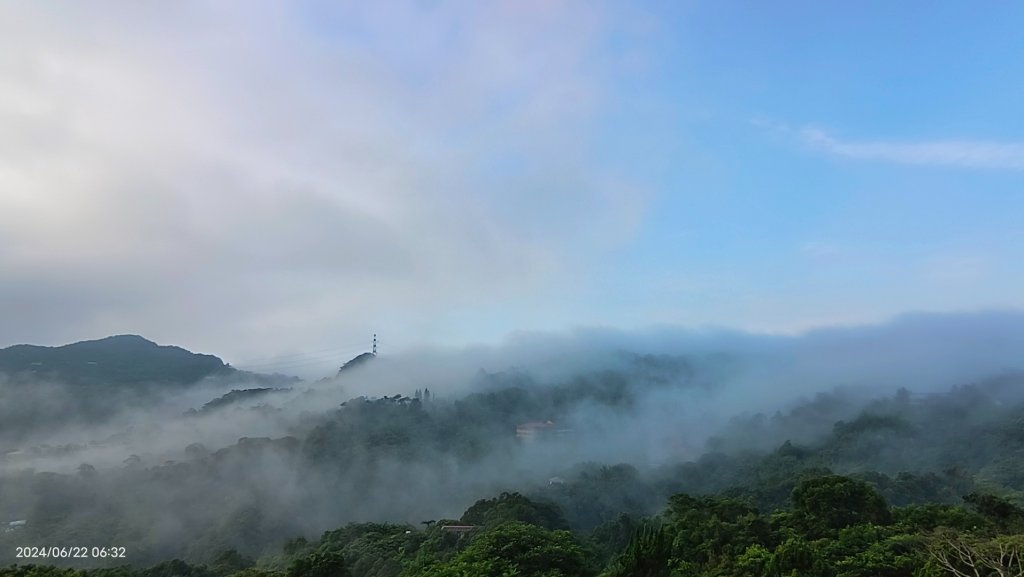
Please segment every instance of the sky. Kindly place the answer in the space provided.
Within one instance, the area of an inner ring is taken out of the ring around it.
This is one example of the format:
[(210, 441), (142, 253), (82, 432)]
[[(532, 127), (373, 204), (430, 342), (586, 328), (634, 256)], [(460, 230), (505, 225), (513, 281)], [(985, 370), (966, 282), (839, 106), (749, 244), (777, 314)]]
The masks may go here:
[(498, 342), (523, 331), (564, 331), (582, 327), (710, 326), (785, 335), (820, 327), (878, 323), (902, 313), (1024, 309), (1024, 47), (1022, 3), (849, 2), (597, 2), (553, 1), (467, 2), (134, 2), (52, 3), (13, 0), (0, 4), (0, 344), (54, 345), (125, 332), (218, 355), (238, 367), (294, 372), (338, 365), (379, 335), (382, 351)]

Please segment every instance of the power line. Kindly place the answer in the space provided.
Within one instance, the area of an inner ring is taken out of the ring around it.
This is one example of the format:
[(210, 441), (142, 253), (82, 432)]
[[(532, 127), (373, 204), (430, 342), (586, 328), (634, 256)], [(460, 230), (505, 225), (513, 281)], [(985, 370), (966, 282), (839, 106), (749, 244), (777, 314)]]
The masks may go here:
[(242, 370), (254, 373), (269, 374), (277, 373), (288, 374), (297, 369), (301, 369), (307, 367), (333, 367), (337, 364), (335, 359), (323, 359), (304, 362), (299, 362), (284, 366), (258, 368), (248, 367), (238, 367)]
[[(346, 345), (326, 348), (315, 351), (252, 359), (246, 362), (234, 364), (239, 368), (255, 372), (264, 372), (298, 368), (320, 364), (338, 363), (338, 357), (344, 357), (366, 350), (360, 343), (353, 343)], [(372, 355), (377, 356), (379, 340), (374, 332), (370, 349)]]
[(279, 361), (285, 361), (296, 357), (301, 358), (322, 353), (331, 353), (348, 351), (357, 348), (361, 348), (362, 340), (322, 349), (270, 356), (251, 358), (235, 364), (244, 365), (254, 365), (275, 363)]
[(341, 352), (324, 355), (309, 356), (305, 358), (298, 358), (277, 363), (268, 362), (270, 363), (238, 365), (239, 367), (247, 370), (262, 371), (299, 367), (320, 364), (336, 363), (339, 357), (353, 355), (366, 349), (360, 346), (351, 348)]

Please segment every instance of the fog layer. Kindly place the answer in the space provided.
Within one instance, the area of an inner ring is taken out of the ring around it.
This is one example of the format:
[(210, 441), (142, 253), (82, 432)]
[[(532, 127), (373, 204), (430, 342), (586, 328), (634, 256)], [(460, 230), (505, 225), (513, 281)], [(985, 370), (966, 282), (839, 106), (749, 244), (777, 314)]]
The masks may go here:
[[(687, 462), (704, 462), (712, 453), (724, 456), (773, 451), (784, 443), (831, 443), (843, 420), (854, 422), (875, 408), (898, 420), (901, 411), (931, 420), (941, 406), (908, 402), (946, 395), (963, 395), (963, 385), (980, 385), (986, 399), (969, 418), (982, 421), (1005, 418), (1000, 408), (1020, 403), (1020, 375), (1024, 370), (1024, 313), (1001, 311), (950, 315), (907, 315), (881, 325), (821, 330), (795, 336), (760, 335), (724, 330), (685, 330), (667, 327), (638, 332), (586, 329), (560, 334), (516, 334), (499, 346), (454, 350), (420, 350), (373, 358), (322, 380), (278, 386), (214, 379), (172, 389), (140, 385), (105, 391), (100, 411), (82, 413), (84, 388), (67, 383), (10, 379), (0, 382), (0, 396), (8, 413), (0, 430), (0, 521), (27, 519), (26, 530), (0, 536), (5, 543), (44, 539), (55, 544), (99, 537), (129, 546), (131, 561), (144, 562), (177, 556), (203, 560), (228, 547), (256, 554), (298, 535), (312, 536), (350, 521), (422, 521), (455, 516), (476, 500), (503, 490), (530, 490), (571, 504), (572, 495), (559, 490), (605, 465), (629, 464), (627, 478), (650, 491), (637, 497), (637, 511), (663, 502), (659, 493), (680, 488)], [(878, 470), (890, 470), (899, 461), (880, 457)], [(841, 453), (826, 466), (849, 467)], [(941, 461), (920, 460), (920, 474)], [(581, 527), (592, 522), (581, 514), (573, 518)], [(17, 420), (18, 407), (34, 421)]]

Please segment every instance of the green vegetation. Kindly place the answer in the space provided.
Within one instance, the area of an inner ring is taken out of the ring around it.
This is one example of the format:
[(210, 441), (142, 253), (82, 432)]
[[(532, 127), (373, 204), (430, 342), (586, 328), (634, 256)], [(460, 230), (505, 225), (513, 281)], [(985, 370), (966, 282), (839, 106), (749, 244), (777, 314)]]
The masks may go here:
[[(233, 550), (223, 551), (206, 565), (195, 565), (176, 559), (144, 569), (125, 567), (79, 570), (24, 564), (0, 570), (0, 577), (585, 577), (765, 577), (939, 577), (945, 575), (1019, 575), (1024, 538), (1019, 532), (1024, 511), (1005, 500), (987, 495), (971, 495), (963, 505), (920, 505), (892, 508), (866, 482), (834, 475), (802, 480), (791, 493), (792, 507), (765, 514), (742, 501), (726, 497), (674, 495), (660, 514), (633, 525), (628, 540), (609, 540), (607, 526), (586, 535), (547, 527), (563, 523), (554, 506), (511, 493), (478, 502), (463, 514), (462, 520), (480, 518), (485, 523), (467, 532), (449, 532), (447, 522), (432, 523), (423, 530), (405, 525), (367, 523), (350, 525), (325, 533), (317, 540), (291, 539), (277, 552), (252, 561)], [(609, 562), (602, 561), (602, 545), (615, 548)]]
[[(740, 417), (708, 442), (705, 454), (688, 461), (668, 460), (664, 465), (550, 462), (529, 471), (546, 449), (564, 442), (590, 443), (585, 420), (566, 438), (538, 433), (527, 440), (517, 438), (517, 425), (561, 423), (585, 410), (604, 415), (630, 412), (649, 393), (689, 387), (690, 365), (681, 359), (636, 356), (624, 371), (601, 371), (542, 386), (520, 372), (481, 374), (476, 393), (450, 401), (425, 393), (354, 399), (319, 412), (304, 412), (282, 438), (244, 438), (222, 449), (189, 444), (181, 461), (150, 463), (137, 456), (112, 469), (82, 463), (69, 474), (24, 470), (0, 474), (0, 520), (26, 519), (26, 524), (0, 534), (0, 556), (14, 565), (0, 571), (0, 577), (530, 577), (914, 577), (1019, 575), (1024, 545), (1024, 465), (1024, 408), (1019, 375), (985, 381), (939, 394), (914, 397), (904, 390), (866, 403), (835, 393), (819, 395), (785, 414)], [(12, 558), (17, 545), (115, 545), (127, 548), (129, 559)], [(234, 390), (207, 408), (268, 396), (275, 389)], [(280, 416), (285, 409), (266, 406), (259, 415)]]
[(91, 341), (85, 341), (57, 347), (18, 345), (0, 350), (0, 372), (17, 377), (37, 379), (43, 377), (73, 384), (98, 384), (109, 385), (146, 383), (191, 384), (206, 377), (231, 373), (233, 369), (216, 356), (192, 353), (180, 347), (159, 345), (136, 335), (119, 335)]
[[(55, 347), (17, 345), (0, 349), (0, 445), (0, 451), (19, 447), (24, 441), (40, 434), (45, 436), (56, 428), (91, 426), (105, 423), (129, 410), (147, 410), (167, 394), (181, 392), (199, 383), (261, 385), (265, 387), (234, 391), (209, 403), (203, 410), (212, 410), (264, 394), (279, 391), (277, 387), (295, 384), (298, 379), (281, 375), (266, 375), (237, 370), (213, 355), (197, 354), (176, 346), (162, 346), (136, 335), (121, 335)], [(59, 453), (61, 449), (43, 447), (45, 451)], [(65, 446), (64, 452), (73, 452), (76, 446)]]

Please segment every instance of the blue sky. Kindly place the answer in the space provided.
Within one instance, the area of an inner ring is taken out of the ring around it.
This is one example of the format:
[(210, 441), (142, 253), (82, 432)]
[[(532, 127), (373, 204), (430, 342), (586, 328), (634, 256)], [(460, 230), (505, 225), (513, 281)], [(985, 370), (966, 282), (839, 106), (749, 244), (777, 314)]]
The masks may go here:
[(1024, 40), (1015, 32), (1024, 18), (1021, 4), (938, 6), (933, 3), (714, 2), (661, 4), (646, 14), (655, 20), (653, 40), (611, 35), (605, 47), (611, 60), (624, 51), (640, 49), (642, 64), (618, 77), (593, 150), (603, 165), (646, 188), (650, 200), (633, 237), (595, 256), (591, 279), (557, 322), (583, 317), (590, 322), (637, 326), (647, 323), (713, 324), (786, 332), (823, 324), (873, 322), (909, 310), (953, 310), (1019, 306), (1024, 238), (1024, 116), (1016, 113), (1024, 99)]
[(878, 322), (908, 311), (952, 311), (1024, 307), (1024, 114), (1024, 4), (911, 2), (510, 2), (476, 3), (435, 1), (370, 5), (321, 2), (142, 5), (102, 2), (86, 8), (12, 4), (0, 8), (0, 187), (0, 252), (2, 341), (53, 344), (127, 331), (261, 365), (306, 350), (339, 350), (377, 331), (391, 348), (495, 342), (516, 331), (582, 327), (713, 326), (786, 333), (821, 326)]

